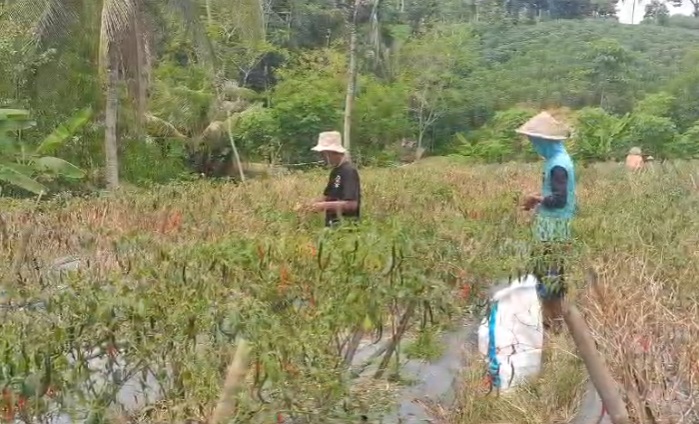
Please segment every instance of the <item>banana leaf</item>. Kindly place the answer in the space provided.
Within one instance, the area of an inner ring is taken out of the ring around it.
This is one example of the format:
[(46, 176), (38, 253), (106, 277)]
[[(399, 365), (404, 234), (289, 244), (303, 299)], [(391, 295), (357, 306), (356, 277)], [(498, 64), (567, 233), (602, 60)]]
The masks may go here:
[(37, 148), (35, 153), (41, 155), (52, 154), (60, 147), (78, 130), (88, 122), (92, 115), (92, 110), (90, 107), (83, 109), (74, 115), (66, 122), (58, 126), (52, 133), (47, 136)]
[(2, 166), (5, 167), (10, 168), (17, 172), (29, 177), (32, 177), (35, 172), (35, 168), (29, 165), (27, 165), (19, 163), (14, 163), (6, 162), (8, 163), (3, 163)]
[(18, 150), (15, 144), (14, 137), (15, 132), (33, 127), (36, 123), (29, 119), (29, 112), (24, 110), (8, 109), (0, 109), (0, 149), (2, 149), (4, 156), (12, 155), (16, 154)]
[(0, 120), (9, 119), (27, 119), (29, 116), (29, 110), (11, 109), (0, 109)]
[(46, 187), (32, 178), (4, 165), (0, 165), (0, 180), (38, 195), (48, 192), (47, 191)]
[(0, 116), (0, 134), (7, 134), (8, 132), (12, 132), (31, 128), (36, 125), (36, 121), (26, 120), (8, 120), (10, 119), (4, 120)]
[(77, 179), (83, 178), (85, 176), (85, 172), (71, 163), (56, 157), (46, 156), (34, 160), (34, 164), (37, 171), (42, 172), (47, 172), (57, 174), (68, 178)]
[(4, 134), (5, 132), (27, 129), (35, 125), (35, 122), (30, 119), (29, 111), (16, 109), (0, 109), (0, 133)]

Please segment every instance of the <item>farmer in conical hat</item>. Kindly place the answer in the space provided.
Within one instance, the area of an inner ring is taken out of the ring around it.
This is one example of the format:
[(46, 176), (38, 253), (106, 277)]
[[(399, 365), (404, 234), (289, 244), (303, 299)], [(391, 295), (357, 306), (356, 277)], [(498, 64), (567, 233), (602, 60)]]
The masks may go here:
[(349, 154), (342, 144), (342, 136), (338, 131), (320, 132), (317, 145), (310, 150), (321, 153), (326, 162), (331, 168), (328, 182), (321, 198), (316, 200), (307, 208), (312, 212), (325, 212), (325, 227), (333, 227), (340, 223), (341, 219), (358, 220), (360, 215), (361, 199), (361, 190), (359, 174), (349, 158)]
[(534, 271), (539, 281), (539, 294), (541, 301), (545, 324), (548, 328), (553, 324), (559, 324), (562, 317), (562, 302), (567, 290), (564, 280), (564, 258), (566, 246), (571, 239), (571, 222), (576, 212), (576, 185), (574, 164), (563, 144), (569, 133), (569, 129), (546, 112), (542, 112), (520, 127), (517, 132), (527, 136), (531, 142), (535, 151), (544, 159), (544, 172), (541, 193), (526, 195), (522, 206), (526, 210), (535, 210), (534, 229), (534, 237), (537, 245), (534, 251)]
[(637, 171), (643, 169), (644, 165), (644, 160), (641, 149), (637, 147), (632, 147), (630, 150), (626, 158), (625, 164), (627, 169), (631, 171)]

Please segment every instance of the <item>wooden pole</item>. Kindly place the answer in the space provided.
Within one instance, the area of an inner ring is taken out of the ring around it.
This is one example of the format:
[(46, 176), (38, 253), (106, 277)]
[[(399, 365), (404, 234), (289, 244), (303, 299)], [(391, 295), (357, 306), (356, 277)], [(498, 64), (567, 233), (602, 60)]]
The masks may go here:
[(210, 424), (222, 424), (228, 422), (235, 409), (235, 395), (245, 377), (247, 370), (247, 363), (250, 351), (250, 347), (244, 339), (239, 340), (235, 355), (227, 370), (226, 376), (218, 402), (213, 412)]
[(616, 382), (597, 351), (594, 341), (587, 325), (580, 312), (574, 305), (563, 302), (563, 317), (584, 362), (592, 383), (597, 391), (608, 414), (613, 424), (630, 424), (629, 418), (625, 403), (618, 390)]
[(235, 162), (237, 168), (239, 172), (240, 182), (245, 182), (245, 176), (238, 151), (233, 137), (232, 128), (231, 116), (229, 113), (227, 121), (229, 141), (232, 149)]

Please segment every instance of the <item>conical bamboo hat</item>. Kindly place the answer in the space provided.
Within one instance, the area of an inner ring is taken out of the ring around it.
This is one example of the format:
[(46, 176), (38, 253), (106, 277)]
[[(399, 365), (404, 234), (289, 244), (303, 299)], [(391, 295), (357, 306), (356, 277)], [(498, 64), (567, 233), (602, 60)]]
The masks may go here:
[(569, 135), (569, 128), (564, 124), (557, 120), (547, 112), (543, 111), (532, 118), (516, 130), (517, 133), (529, 136), (542, 138), (552, 140), (565, 140)]

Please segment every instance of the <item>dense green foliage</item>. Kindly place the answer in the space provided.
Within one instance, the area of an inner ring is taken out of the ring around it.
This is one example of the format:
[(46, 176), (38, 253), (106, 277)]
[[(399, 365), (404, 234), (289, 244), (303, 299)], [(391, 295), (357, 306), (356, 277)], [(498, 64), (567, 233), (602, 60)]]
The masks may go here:
[[(620, 25), (613, 19), (613, 3), (578, 1), (504, 4), (493, 1), (474, 6), (457, 2), (363, 2), (358, 13), (358, 82), (352, 121), (352, 149), (356, 159), (369, 164), (395, 160), (402, 140), (413, 140), (433, 154), (456, 153), (480, 161), (502, 161), (529, 158), (530, 151), (512, 133), (516, 125), (541, 108), (570, 108), (569, 123), (577, 128), (573, 151), (585, 160), (619, 159), (634, 144), (657, 157), (693, 156), (697, 151), (696, 129), (699, 113), (698, 31), (688, 24), (670, 24), (693, 17), (666, 17), (658, 4), (648, 5), (644, 25)], [(140, 103), (128, 101), (132, 93), (127, 65), (121, 98), (118, 131), (122, 175), (132, 182), (162, 181), (185, 174), (187, 162), (203, 173), (202, 160), (231, 157), (228, 127), (244, 161), (301, 162), (316, 159), (308, 149), (320, 130), (341, 129), (347, 80), (347, 8), (313, 1), (270, 2), (255, 10), (256, 1), (238, 1), (236, 13), (227, 2), (202, 1), (199, 17), (186, 26), (164, 5), (148, 8), (152, 63), (145, 108), (150, 120), (145, 133), (139, 125)], [(99, 66), (99, 9), (85, 6), (78, 14), (91, 24), (78, 31), (67, 30), (50, 43), (28, 44), (37, 17), (16, 12), (8, 5), (0, 34), (0, 107), (28, 108), (39, 124), (22, 136), (32, 143), (82, 108), (105, 109)], [(60, 151), (61, 157), (84, 168), (99, 169), (103, 164), (102, 142), (104, 122), (98, 119), (75, 135)], [(209, 153), (204, 156), (192, 156), (202, 145)]]

